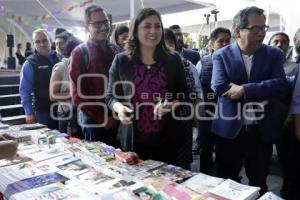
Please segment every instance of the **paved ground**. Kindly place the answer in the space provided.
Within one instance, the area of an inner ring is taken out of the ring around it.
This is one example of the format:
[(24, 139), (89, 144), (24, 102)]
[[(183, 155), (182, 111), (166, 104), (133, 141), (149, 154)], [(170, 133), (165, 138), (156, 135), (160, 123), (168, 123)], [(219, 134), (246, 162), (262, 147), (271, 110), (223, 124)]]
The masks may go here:
[[(276, 151), (274, 148), (273, 155), (273, 156), (270, 167), (270, 172), (267, 181), (269, 189), (269, 191), (271, 191), (278, 195), (280, 194), (280, 190), (282, 182), (281, 173), (279, 163), (277, 157)], [(191, 165), (191, 170), (197, 172), (199, 172), (200, 159), (199, 157), (201, 156), (197, 155), (194, 155), (194, 160), (192, 164)], [(242, 169), (240, 175), (243, 177), (242, 182), (243, 184), (247, 184), (248, 182), (248, 181), (246, 177), (244, 169)], [(194, 140), (196, 136), (196, 128), (194, 131)]]

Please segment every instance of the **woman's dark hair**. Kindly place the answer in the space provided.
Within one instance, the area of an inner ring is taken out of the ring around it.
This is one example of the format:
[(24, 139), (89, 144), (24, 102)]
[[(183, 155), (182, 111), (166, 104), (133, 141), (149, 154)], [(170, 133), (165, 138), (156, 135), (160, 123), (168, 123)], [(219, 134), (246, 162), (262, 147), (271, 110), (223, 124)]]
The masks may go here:
[(26, 48), (27, 50), (31, 50), (31, 43), (30, 42), (26, 42)]
[(178, 29), (182, 29), (181, 28), (179, 25), (175, 24), (176, 25), (172, 25), (168, 28), (172, 30)]
[(177, 42), (176, 37), (172, 30), (169, 28), (165, 28), (164, 31), (164, 40), (167, 41), (172, 41), (170, 42), (174, 43), (175, 47), (176, 50), (177, 48)]
[(82, 43), (82, 41), (74, 36), (73, 35), (69, 37), (66, 42), (66, 50), (65, 48), (66, 54), (69, 58), (70, 57), (72, 50), (77, 46)]
[(55, 32), (55, 36), (56, 36), (66, 31), (68, 31), (64, 28), (56, 28)]
[(162, 59), (163, 60), (167, 59), (169, 55), (169, 51), (166, 46), (164, 40), (164, 35), (163, 26), (160, 14), (155, 10), (151, 8), (143, 8), (145, 9), (141, 9), (133, 20), (130, 26), (129, 33), (128, 41), (125, 46), (125, 51), (131, 60), (139, 60), (140, 58), (140, 46), (138, 36), (138, 27), (142, 21), (151, 16), (156, 16), (158, 17), (161, 24), (162, 33), (162, 37), (160, 42), (159, 43), (156, 47), (154, 54), (154, 60), (157, 61)]
[(211, 32), (209, 39), (213, 42), (214, 42), (218, 39), (218, 35), (221, 33), (223, 33), (228, 34), (231, 38), (231, 33), (229, 29), (223, 27), (219, 27), (215, 29)]
[(66, 44), (65, 53), (68, 58), (70, 56), (72, 51), (75, 47), (81, 43), (83, 42), (77, 38), (72, 34), (66, 31), (61, 33), (57, 35), (56, 35), (55, 39), (60, 38), (64, 40)]
[(119, 46), (121, 45), (119, 44), (118, 43), (118, 36), (124, 33), (128, 33), (129, 32), (129, 28), (127, 26), (123, 25), (119, 25), (118, 27), (117, 25), (113, 32), (113, 34), (112, 41)]
[(69, 37), (74, 36), (72, 34), (66, 31), (63, 32), (55, 36), (55, 39), (59, 39), (58, 38), (62, 39), (66, 42), (67, 41)]

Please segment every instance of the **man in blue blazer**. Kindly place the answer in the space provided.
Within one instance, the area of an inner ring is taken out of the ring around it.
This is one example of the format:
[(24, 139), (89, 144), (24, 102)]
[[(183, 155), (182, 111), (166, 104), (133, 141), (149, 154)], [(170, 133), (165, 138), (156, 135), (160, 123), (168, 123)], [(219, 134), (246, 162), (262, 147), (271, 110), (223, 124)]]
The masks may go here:
[(213, 55), (213, 65), (212, 88), (218, 97), (217, 110), (215, 117), (212, 124), (212, 131), (217, 135), (216, 146), (216, 172), (218, 176), (239, 181), (239, 172), (244, 164), (250, 185), (261, 187), (261, 194), (267, 191), (266, 179), (268, 174), (269, 163), (272, 153), (272, 142), (281, 134), (281, 126), (280, 112), (276, 98), (287, 90), (288, 87), (283, 68), (284, 54), (279, 50), (262, 44), (268, 27), (265, 23), (266, 19), (263, 10), (256, 7), (249, 7), (240, 11), (233, 19), (233, 26), (234, 32), (237, 38), (237, 42), (233, 44), (216, 51)]

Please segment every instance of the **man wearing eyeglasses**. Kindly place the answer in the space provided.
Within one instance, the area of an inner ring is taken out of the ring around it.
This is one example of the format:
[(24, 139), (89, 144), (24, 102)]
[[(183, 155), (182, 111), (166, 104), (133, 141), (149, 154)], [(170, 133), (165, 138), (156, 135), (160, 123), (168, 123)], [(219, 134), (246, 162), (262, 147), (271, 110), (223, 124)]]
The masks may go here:
[[(53, 66), (61, 60), (61, 56), (57, 54), (54, 50), (51, 50), (50, 38), (46, 30), (42, 29), (38, 29), (33, 32), (32, 37), (34, 45), (35, 50), (33, 54), (28, 57), (26, 62), (23, 65), (20, 75), (20, 89), (21, 102), (25, 111), (26, 117), (26, 122), (30, 124), (33, 123), (39, 123), (44, 124), (53, 129), (57, 127), (57, 123), (50, 115), (51, 104), (49, 96), (49, 84)], [(32, 98), (32, 93), (34, 94), (34, 98)]]
[(74, 49), (70, 58), (70, 73), (72, 92), (72, 99), (80, 111), (79, 114), (79, 120), (86, 140), (101, 141), (111, 145), (116, 145), (116, 122), (109, 116), (107, 107), (104, 100), (106, 92), (108, 72), (114, 57), (121, 50), (116, 46), (109, 42), (110, 24), (107, 14), (101, 7), (94, 5), (86, 8), (84, 18), (89, 37), (88, 41), (80, 45)]
[(218, 97), (215, 120), (214, 118), (212, 125), (212, 132), (216, 134), (216, 172), (219, 177), (230, 178), (236, 181), (240, 181), (239, 173), (243, 165), (244, 165), (250, 185), (261, 187), (261, 195), (267, 191), (266, 179), (268, 174), (269, 163), (272, 153), (272, 144), (280, 135), (282, 127), (280, 116), (280, 111), (277, 105), (276, 98), (287, 90), (288, 86), (283, 69), (284, 54), (278, 49), (262, 44), (268, 29), (266, 22), (266, 18), (262, 9), (255, 7), (248, 7), (237, 13), (233, 20), (233, 27), (237, 42), (231, 45), (225, 47), (217, 51), (213, 55), (213, 65), (212, 88)]

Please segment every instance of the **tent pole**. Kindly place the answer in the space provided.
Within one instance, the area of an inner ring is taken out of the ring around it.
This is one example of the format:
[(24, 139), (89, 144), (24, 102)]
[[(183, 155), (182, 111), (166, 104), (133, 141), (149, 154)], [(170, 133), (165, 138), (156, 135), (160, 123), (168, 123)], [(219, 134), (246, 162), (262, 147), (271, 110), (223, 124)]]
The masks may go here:
[(40, 5), (53, 19), (62, 27), (64, 27), (64, 25), (52, 14), (50, 10), (46, 8), (46, 6), (41, 3), (40, 0), (36, 0)]
[(134, 18), (135, 10), (134, 12), (135, 7), (134, 0), (130, 0), (130, 19), (133, 19)]
[(17, 23), (13, 20), (11, 19), (7, 19), (8, 21), (23, 33), (27, 41), (32, 41), (31, 37), (30, 37), (26, 31)]

